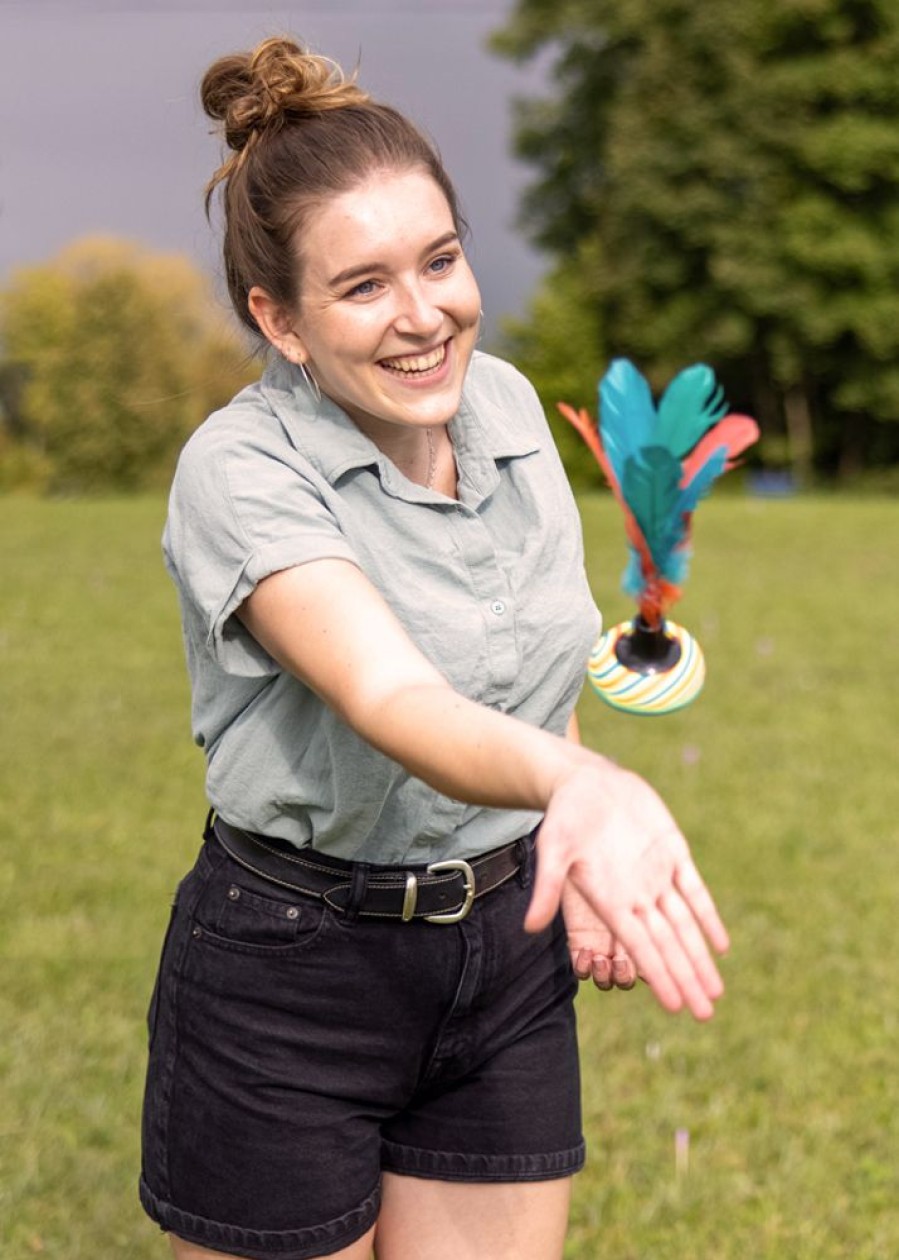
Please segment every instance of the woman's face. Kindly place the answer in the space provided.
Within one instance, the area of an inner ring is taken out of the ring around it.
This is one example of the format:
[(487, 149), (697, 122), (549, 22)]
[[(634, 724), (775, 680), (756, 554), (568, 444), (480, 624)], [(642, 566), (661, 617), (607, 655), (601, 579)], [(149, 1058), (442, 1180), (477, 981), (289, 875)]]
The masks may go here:
[(446, 424), (458, 410), (464, 377), (477, 339), (480, 307), (479, 291), (460, 244), (446, 198), (431, 176), (419, 170), (380, 173), (353, 190), (335, 197), (308, 216), (302, 233), (300, 304), (291, 321), (299, 351), (320, 386), (370, 437), (390, 436), (392, 426), (425, 427)]

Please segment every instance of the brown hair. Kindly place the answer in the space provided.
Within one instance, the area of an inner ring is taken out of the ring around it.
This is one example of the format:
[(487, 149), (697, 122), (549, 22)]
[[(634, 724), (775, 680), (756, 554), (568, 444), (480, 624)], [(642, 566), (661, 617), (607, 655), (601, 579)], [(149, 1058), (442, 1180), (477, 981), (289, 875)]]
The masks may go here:
[(313, 206), (357, 186), (373, 173), (420, 168), (432, 176), (445, 195), (458, 232), (465, 230), (453, 186), (433, 145), (399, 112), (370, 98), (334, 61), (312, 53), (286, 36), (268, 39), (251, 51), (224, 56), (211, 65), (202, 79), (201, 98), (205, 113), (218, 122), (231, 153), (215, 173), (206, 188), (207, 215), (215, 190), (221, 188), (225, 219), (224, 264), (232, 304), (243, 323), (256, 333), (260, 331), (248, 308), (248, 293), (255, 284), (286, 309), (296, 306), (299, 265), (297, 243), (305, 215)]

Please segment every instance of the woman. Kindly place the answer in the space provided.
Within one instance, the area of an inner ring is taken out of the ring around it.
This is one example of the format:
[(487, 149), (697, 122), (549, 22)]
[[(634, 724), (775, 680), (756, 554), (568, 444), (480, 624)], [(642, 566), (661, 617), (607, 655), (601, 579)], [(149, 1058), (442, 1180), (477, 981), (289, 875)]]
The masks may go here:
[(599, 619), (584, 579), (578, 517), (533, 391), (512, 367), (477, 352), (480, 296), (463, 251), (455, 193), (431, 145), (398, 113), (371, 100), (331, 63), (279, 38), (213, 64), (203, 80), (203, 103), (235, 152), (210, 182), (224, 193), (226, 270), (236, 313), (274, 349), (264, 376), (194, 434), (178, 463), (165, 538), (166, 559), (179, 591), (193, 695), (193, 734), (207, 754), (211, 820), (197, 864), (179, 887), (152, 1005), (141, 1199), (183, 1260), (221, 1254), (290, 1260), (327, 1255), (385, 1260), (549, 1260), (562, 1254), (571, 1176), (583, 1163), (573, 1005), (574, 969), (605, 987), (643, 976), (664, 1007), (708, 1018), (723, 987), (706, 942), (723, 951), (728, 937), (673, 819), (645, 782), (576, 744), (572, 714)]

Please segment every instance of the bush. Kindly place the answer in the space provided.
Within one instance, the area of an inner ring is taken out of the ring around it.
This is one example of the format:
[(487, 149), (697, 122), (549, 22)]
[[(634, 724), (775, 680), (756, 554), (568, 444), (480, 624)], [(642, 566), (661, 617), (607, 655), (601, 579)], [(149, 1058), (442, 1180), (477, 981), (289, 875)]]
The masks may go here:
[(218, 309), (205, 280), (183, 256), (152, 254), (126, 242), (93, 238), (74, 243), (50, 264), (20, 271), (0, 299), (0, 334), (4, 354), (0, 379), (0, 418), (4, 432), (0, 451), (0, 488), (30, 487), (69, 493), (152, 488), (168, 481), (177, 452), (194, 427), (256, 374), (245, 344)]

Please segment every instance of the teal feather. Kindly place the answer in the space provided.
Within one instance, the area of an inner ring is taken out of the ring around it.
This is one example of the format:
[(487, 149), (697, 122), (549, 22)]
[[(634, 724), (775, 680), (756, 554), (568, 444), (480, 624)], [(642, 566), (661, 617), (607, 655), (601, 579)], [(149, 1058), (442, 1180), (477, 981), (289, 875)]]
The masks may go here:
[(628, 564), (622, 576), (621, 587), (626, 594), (638, 599), (644, 590), (645, 584), (640, 556), (636, 549), (631, 546), (629, 549)]
[(670, 382), (659, 403), (657, 421), (654, 427), (653, 441), (668, 449), (680, 460), (691, 451), (705, 432), (722, 418), (727, 411), (722, 388), (717, 384), (714, 372), (707, 365), (699, 363), (683, 370)]
[(725, 471), (729, 449), (724, 445), (714, 452), (686, 486), (681, 491), (677, 511), (682, 514), (693, 512), (699, 501), (709, 493), (715, 480)]
[(621, 484), (622, 492), (639, 526), (657, 568), (663, 573), (668, 556), (683, 538), (683, 524), (679, 510), (681, 469), (681, 463), (670, 451), (659, 445), (645, 446), (637, 455), (626, 458)]
[(687, 579), (689, 572), (689, 566), (692, 555), (692, 549), (685, 543), (672, 553), (667, 562), (663, 576), (668, 581), (680, 587)]
[[(647, 617), (655, 616), (675, 599), (689, 569), (691, 516), (700, 500), (708, 494), (714, 482), (758, 435), (757, 425), (747, 416), (728, 415), (723, 393), (710, 366), (700, 363), (683, 370), (670, 382), (656, 408), (648, 382), (628, 359), (614, 359), (599, 385), (599, 461), (625, 508), (630, 551), (622, 586), (641, 603), (646, 596)], [(670, 589), (654, 589), (661, 578)]]
[(614, 359), (600, 383), (599, 392), (599, 411), (603, 447), (621, 486), (626, 462), (655, 440), (653, 436), (657, 420), (656, 411), (649, 385), (628, 359)]

